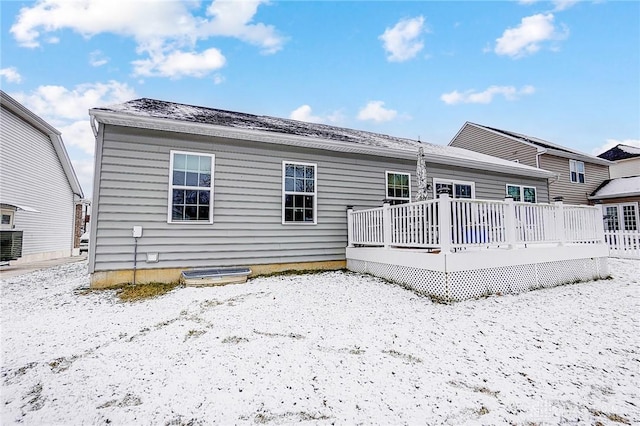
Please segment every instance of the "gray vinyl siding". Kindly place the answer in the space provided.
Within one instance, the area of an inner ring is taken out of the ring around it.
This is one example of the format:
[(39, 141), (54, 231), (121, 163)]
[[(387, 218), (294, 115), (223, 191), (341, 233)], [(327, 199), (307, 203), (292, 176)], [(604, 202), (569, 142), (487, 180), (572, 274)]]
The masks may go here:
[(609, 178), (609, 173), (608, 166), (584, 162), (585, 166), (585, 183), (575, 183), (570, 181), (570, 159), (547, 154), (540, 155), (540, 167), (544, 169), (559, 174), (558, 180), (552, 180), (549, 186), (550, 195), (551, 199), (561, 196), (566, 204), (588, 204), (587, 196), (591, 194), (603, 181)]
[(536, 160), (537, 148), (515, 141), (510, 138), (491, 131), (467, 124), (463, 128), (450, 144), (452, 146), (462, 148), (512, 161), (517, 160), (522, 164), (537, 168)]
[[(344, 260), (347, 241), (346, 206), (351, 205), (358, 209), (381, 206), (386, 192), (385, 171), (411, 172), (412, 199), (416, 190), (415, 161), (386, 158), (200, 136), (101, 125), (102, 144), (97, 156), (99, 167), (93, 207), (94, 245), (90, 267), (91, 272), (133, 268), (134, 245), (131, 230), (134, 225), (143, 225), (143, 237), (138, 240), (138, 268), (180, 268)], [(170, 150), (215, 154), (213, 224), (168, 224), (167, 220)], [(317, 163), (317, 225), (282, 225), (282, 161)], [(475, 181), (477, 197), (501, 199), (505, 196), (505, 183), (536, 184), (541, 194), (546, 194), (546, 179), (523, 179), (511, 176), (427, 164), (430, 183), (433, 176)], [(160, 262), (151, 264), (145, 263), (146, 252), (158, 252)]]
[(3, 202), (35, 208), (40, 212), (16, 211), (14, 218), (15, 230), (23, 230), (23, 257), (30, 255), (40, 255), (46, 259), (47, 253), (59, 255), (61, 251), (65, 251), (67, 255), (71, 255), (73, 239), (74, 206), (73, 193), (66, 175), (49, 137), (6, 109), (2, 108), (0, 139), (1, 150), (0, 163), (0, 194)]

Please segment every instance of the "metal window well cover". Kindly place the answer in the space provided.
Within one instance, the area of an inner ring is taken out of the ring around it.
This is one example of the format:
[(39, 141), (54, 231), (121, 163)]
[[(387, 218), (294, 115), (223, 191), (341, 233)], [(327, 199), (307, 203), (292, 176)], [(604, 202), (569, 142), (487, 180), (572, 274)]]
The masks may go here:
[(183, 271), (181, 275), (181, 280), (185, 285), (192, 286), (212, 286), (236, 283), (245, 283), (248, 275), (252, 272), (250, 268), (242, 267), (229, 267), (227, 268), (219, 268), (195, 270)]

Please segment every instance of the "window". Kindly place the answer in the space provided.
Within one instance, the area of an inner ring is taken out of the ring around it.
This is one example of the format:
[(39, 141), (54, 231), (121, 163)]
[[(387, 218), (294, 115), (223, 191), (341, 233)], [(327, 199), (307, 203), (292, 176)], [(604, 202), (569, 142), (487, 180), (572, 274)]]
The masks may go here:
[(570, 178), (571, 182), (578, 183), (585, 183), (585, 169), (584, 162), (575, 160), (570, 160)]
[(7, 230), (13, 229), (14, 214), (13, 210), (6, 209), (2, 209), (0, 212), (1, 218), (0, 229)]
[(475, 183), (473, 182), (457, 181), (453, 180), (439, 179), (434, 178), (434, 185), (436, 197), (439, 194), (441, 190), (447, 190), (450, 196), (454, 198), (475, 198)]
[(410, 174), (408, 173), (386, 171), (386, 185), (387, 189), (385, 198), (398, 201), (399, 203), (410, 202), (411, 191), (410, 182)]
[(316, 196), (317, 182), (316, 164), (304, 163), (283, 162), (283, 197), (282, 220), (282, 224), (316, 224), (316, 218), (317, 200)]
[(625, 204), (604, 205), (604, 225), (606, 230), (611, 231), (623, 230), (624, 231), (634, 231), (638, 230), (639, 218), (638, 203), (623, 203)]
[(170, 181), (168, 223), (213, 223), (213, 177), (215, 156), (211, 154), (205, 154), (175, 151), (171, 151), (170, 167), (171, 171)]
[(512, 197), (516, 201), (521, 201), (533, 203), (536, 203), (537, 200), (536, 195), (536, 188), (534, 187), (506, 184), (506, 195)]

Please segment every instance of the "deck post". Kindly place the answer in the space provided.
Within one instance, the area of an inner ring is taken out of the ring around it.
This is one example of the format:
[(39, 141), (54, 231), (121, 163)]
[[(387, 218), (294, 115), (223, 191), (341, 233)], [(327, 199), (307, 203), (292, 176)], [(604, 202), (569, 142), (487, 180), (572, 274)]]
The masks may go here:
[(505, 197), (505, 234), (507, 246), (508, 249), (514, 249), (516, 242), (516, 222), (515, 205), (513, 197)]
[(595, 206), (598, 210), (596, 222), (596, 226), (598, 231), (598, 236), (601, 241), (602, 242), (606, 243), (605, 235), (604, 222), (604, 209), (603, 204), (596, 204), (596, 206)]
[(438, 211), (439, 215), (438, 219), (439, 229), (439, 242), (442, 252), (445, 253), (450, 252), (452, 247), (451, 236), (451, 200), (448, 193), (439, 194), (438, 205)]
[(566, 242), (565, 224), (564, 217), (564, 212), (563, 201), (555, 201), (554, 204), (556, 208), (556, 235), (559, 241), (558, 246), (564, 246)]
[(385, 248), (389, 248), (391, 244), (392, 234), (392, 228), (390, 208), (390, 203), (385, 201), (383, 204), (383, 244)]
[(353, 206), (347, 206), (347, 229), (348, 247), (353, 247)]

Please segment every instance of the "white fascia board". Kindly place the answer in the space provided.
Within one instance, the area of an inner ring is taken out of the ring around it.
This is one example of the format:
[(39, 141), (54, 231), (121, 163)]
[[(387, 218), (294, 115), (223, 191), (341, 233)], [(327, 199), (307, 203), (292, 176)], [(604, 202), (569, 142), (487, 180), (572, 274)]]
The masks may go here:
[[(99, 122), (103, 124), (172, 132), (237, 139), (333, 151), (412, 160), (417, 160), (418, 147), (402, 150), (383, 147), (368, 146), (355, 143), (280, 133), (268, 132), (261, 130), (229, 127), (203, 123), (189, 122), (156, 117), (134, 116), (122, 113), (91, 109), (88, 114)], [(526, 170), (521, 166), (511, 166), (481, 161), (475, 159), (456, 156), (431, 155), (426, 159), (429, 162), (465, 168), (469, 168), (530, 177), (551, 178), (556, 175), (546, 170), (532, 168)]]
[(615, 163), (608, 160), (589, 156), (577, 153), (568, 152), (550, 148), (546, 148), (544, 154), (547, 154), (564, 158), (578, 160), (589, 163), (602, 165), (607, 166), (613, 165)]

